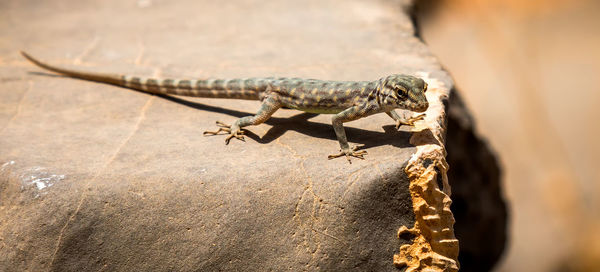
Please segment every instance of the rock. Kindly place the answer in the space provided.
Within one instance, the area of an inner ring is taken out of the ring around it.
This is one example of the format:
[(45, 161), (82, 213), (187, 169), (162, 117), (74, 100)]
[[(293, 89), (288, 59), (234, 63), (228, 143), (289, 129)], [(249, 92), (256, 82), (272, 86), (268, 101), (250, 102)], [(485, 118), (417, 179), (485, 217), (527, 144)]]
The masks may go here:
[(490, 271), (499, 260), (505, 248), (507, 240), (507, 205), (502, 193), (501, 170), (495, 154), (486, 141), (476, 133), (474, 123), (457, 91), (453, 90), (450, 95), (449, 102), (446, 148), (448, 152), (447, 160), (451, 167), (447, 174), (452, 190), (452, 211), (456, 219), (455, 230), (456, 236), (460, 242), (460, 249), (459, 260), (461, 264), (461, 271)]
[[(156, 2), (72, 1), (35, 3), (17, 2), (5, 5), (0, 15), (13, 23), (0, 25), (0, 38), (5, 42), (0, 49), (0, 241), (0, 270), (7, 271), (201, 271), (328, 270), (419, 271), (457, 271), (458, 243), (454, 236), (444, 149), (446, 100), (453, 86), (451, 79), (414, 33), (414, 27), (406, 12), (409, 1), (372, 2), (353, 0), (255, 2), (247, 0), (222, 3), (207, 1)], [(78, 66), (92, 71), (175, 77), (219, 77), (288, 76), (342, 80), (372, 80), (393, 73), (415, 74), (426, 79), (431, 89), (426, 93), (431, 105), (426, 118), (415, 127), (396, 131), (385, 113), (348, 123), (346, 129), (350, 142), (362, 144), (369, 153), (365, 161), (326, 160), (339, 148), (328, 116), (280, 110), (266, 124), (249, 128), (249, 140), (225, 146), (222, 137), (202, 137), (202, 131), (213, 129), (215, 120), (229, 122), (256, 111), (259, 102), (154, 96), (121, 88), (44, 74), (16, 54), (22, 48), (46, 61), (70, 67)]]

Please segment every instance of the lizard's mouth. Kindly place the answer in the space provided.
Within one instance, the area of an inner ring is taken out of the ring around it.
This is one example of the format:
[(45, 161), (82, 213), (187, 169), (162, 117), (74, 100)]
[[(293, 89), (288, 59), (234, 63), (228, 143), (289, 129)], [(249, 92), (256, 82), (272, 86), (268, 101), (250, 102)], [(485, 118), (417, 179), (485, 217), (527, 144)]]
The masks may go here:
[(413, 111), (421, 113), (421, 112), (425, 112), (427, 110), (429, 105), (428, 102), (416, 102), (414, 105), (416, 106), (413, 109)]

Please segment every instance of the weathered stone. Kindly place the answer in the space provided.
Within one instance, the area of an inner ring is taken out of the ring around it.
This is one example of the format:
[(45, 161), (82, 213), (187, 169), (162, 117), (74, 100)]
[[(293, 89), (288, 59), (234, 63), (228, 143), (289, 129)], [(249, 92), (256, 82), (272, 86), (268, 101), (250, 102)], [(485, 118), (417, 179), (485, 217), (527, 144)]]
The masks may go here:
[[(399, 229), (399, 237), (413, 237), (412, 242), (401, 246), (399, 254), (395, 255), (394, 263), (400, 268), (406, 266), (406, 272), (421, 271), (458, 271), (458, 242), (455, 238), (453, 229), (454, 219), (451, 211), (450, 188), (447, 177), (448, 165), (445, 160), (446, 154), (443, 144), (443, 137), (445, 114), (439, 115), (430, 115), (424, 120), (425, 127), (416, 126), (417, 131), (412, 135), (410, 143), (416, 146), (417, 150), (409, 162), (405, 170), (409, 179), (413, 208), (416, 218), (414, 226), (409, 229), (404, 226)], [(448, 101), (444, 91), (437, 93), (443, 90), (448, 90), (445, 82), (424, 76), (424, 78), (431, 87), (428, 96), (431, 111), (445, 112), (444, 102)]]
[[(0, 95), (0, 270), (13, 271), (104, 271), (326, 270), (358, 270), (391, 271), (407, 266), (407, 270), (456, 271), (458, 246), (454, 237), (443, 145), (446, 101), (453, 83), (417, 37), (409, 17), (403, 12), (410, 3), (390, 1), (375, 2), (354, 0), (256, 2), (242, 0), (222, 3), (207, 1), (160, 2), (138, 1), (137, 6), (121, 1), (8, 2), (0, 10), (0, 17), (12, 23), (0, 24)], [(407, 73), (425, 77), (429, 85), (427, 118), (413, 129), (396, 131), (385, 113), (349, 123), (346, 128), (350, 142), (363, 144), (369, 153), (365, 161), (326, 160), (338, 147), (328, 116), (281, 110), (264, 125), (249, 128), (249, 140), (224, 146), (222, 137), (201, 137), (203, 131), (213, 128), (215, 120), (230, 122), (259, 108), (256, 101), (219, 100), (153, 96), (116, 87), (60, 77), (27, 73), (39, 71), (17, 55), (18, 49), (25, 49), (45, 60), (65, 66), (82, 66), (88, 70), (157, 76), (212, 77), (291, 76), (343, 80), (371, 80), (393, 73)]]

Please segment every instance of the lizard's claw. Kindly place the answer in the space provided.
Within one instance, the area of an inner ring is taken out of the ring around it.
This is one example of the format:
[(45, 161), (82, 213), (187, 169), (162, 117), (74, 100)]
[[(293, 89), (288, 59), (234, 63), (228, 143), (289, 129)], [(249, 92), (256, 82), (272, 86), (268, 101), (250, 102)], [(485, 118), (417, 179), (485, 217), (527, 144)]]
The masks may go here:
[(345, 156), (350, 164), (351, 164), (351, 157), (354, 157), (360, 159), (364, 159), (364, 155), (368, 155), (366, 150), (356, 151), (359, 147), (360, 146), (354, 146), (354, 147), (346, 149), (347, 150), (341, 150), (341, 152), (337, 154), (329, 155), (328, 158), (329, 160), (340, 157)]
[(224, 128), (231, 128), (231, 126), (224, 123), (220, 121), (216, 121), (216, 125), (219, 127)]
[(203, 135), (217, 135), (221, 133), (219, 132), (225, 132), (229, 134), (226, 138), (225, 141), (226, 145), (228, 145), (231, 139), (234, 138), (245, 142), (243, 135), (244, 132), (240, 129), (234, 130), (231, 129), (231, 126), (219, 121), (216, 121), (217, 126), (219, 127), (217, 131), (207, 131), (203, 132)]
[(231, 126), (219, 121), (216, 121), (216, 125), (220, 128), (216, 131), (205, 131), (204, 130), (203, 135), (217, 135), (221, 132), (231, 133)]
[(230, 133), (230, 135), (226, 137), (225, 141), (226, 145), (228, 145), (231, 139), (234, 138), (235, 138), (244, 142), (245, 142), (245, 140), (243, 136), (243, 131), (239, 130), (238, 131), (234, 131)]
[(396, 129), (398, 129), (403, 125), (414, 126), (414, 123), (417, 121), (424, 120), (425, 114), (423, 113), (412, 117), (405, 120), (397, 120), (396, 125)]

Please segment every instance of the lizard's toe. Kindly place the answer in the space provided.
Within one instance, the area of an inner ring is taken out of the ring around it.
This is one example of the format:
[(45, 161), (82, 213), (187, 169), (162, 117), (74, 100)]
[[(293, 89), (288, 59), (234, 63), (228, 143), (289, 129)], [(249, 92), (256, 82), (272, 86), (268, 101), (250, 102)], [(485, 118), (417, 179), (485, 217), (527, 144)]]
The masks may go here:
[(244, 142), (245, 142), (245, 139), (243, 135), (243, 131), (239, 130), (237, 131), (232, 132), (226, 137), (225, 141), (226, 145), (228, 145), (231, 139), (235, 138)]
[[(231, 139), (235, 138), (241, 141), (245, 142), (245, 138), (243, 136), (244, 132), (238, 127), (234, 127), (232, 130), (232, 126), (216, 120), (216, 124), (219, 128), (215, 131), (206, 131), (202, 133), (205, 135), (212, 135), (225, 134), (229, 134), (225, 139), (225, 144), (228, 145)], [(226, 133), (221, 133), (221, 132), (225, 132)]]
[(217, 135), (221, 132), (231, 133), (231, 129), (222, 127), (221, 127), (216, 131), (205, 131), (204, 130), (203, 135)]
[(415, 122), (417, 121), (424, 120), (425, 114), (423, 113), (412, 117), (405, 120), (398, 120), (396, 123), (396, 129), (398, 129), (403, 125), (414, 126)]
[(226, 124), (220, 121), (216, 121), (216, 125), (223, 128), (231, 128), (231, 125)]
[(328, 156), (328, 159), (332, 159), (344, 156), (348, 161), (351, 165), (351, 157), (353, 157), (364, 160), (364, 156), (368, 154), (366, 150), (355, 151), (360, 147), (358, 146), (354, 146), (354, 147), (346, 149), (347, 150), (341, 150), (341, 152), (337, 154), (333, 154)]
[(203, 135), (218, 135), (220, 132), (231, 133), (231, 126), (219, 121), (216, 121), (216, 125), (219, 127), (217, 131), (205, 131), (204, 130)]

